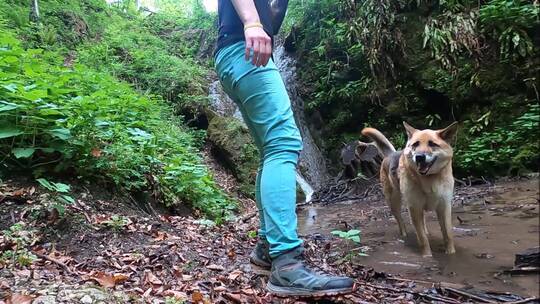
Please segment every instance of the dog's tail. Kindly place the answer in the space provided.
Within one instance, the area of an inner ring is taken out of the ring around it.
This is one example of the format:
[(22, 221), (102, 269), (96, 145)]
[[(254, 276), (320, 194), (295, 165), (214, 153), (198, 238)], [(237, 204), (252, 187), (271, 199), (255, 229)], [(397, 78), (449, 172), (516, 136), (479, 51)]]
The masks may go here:
[(390, 141), (379, 131), (377, 129), (371, 128), (365, 128), (360, 132), (364, 135), (368, 137), (373, 140), (376, 146), (383, 155), (385, 157), (396, 151), (394, 147)]

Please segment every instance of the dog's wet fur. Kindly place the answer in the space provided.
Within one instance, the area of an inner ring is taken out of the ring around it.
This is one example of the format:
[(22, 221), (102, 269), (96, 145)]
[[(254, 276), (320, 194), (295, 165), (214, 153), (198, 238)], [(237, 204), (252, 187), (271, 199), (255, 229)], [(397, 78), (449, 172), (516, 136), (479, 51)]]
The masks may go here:
[(364, 128), (361, 133), (373, 140), (379, 150), (384, 156), (380, 171), (380, 180), (382, 184), (384, 194), (393, 215), (398, 223), (400, 235), (404, 238), (407, 233), (401, 214), (402, 203), (408, 208), (412, 223), (415, 229), (420, 250), (423, 256), (431, 256), (431, 250), (428, 239), (428, 234), (423, 211), (435, 211), (442, 231), (447, 254), (455, 254), (455, 249), (452, 232), (451, 211), (454, 183), (452, 168), (453, 149), (449, 143), (455, 136), (457, 132), (457, 121), (446, 128), (438, 130), (417, 130), (405, 122), (403, 122), (408, 138), (405, 148), (398, 152), (386, 137), (379, 131), (373, 128)]

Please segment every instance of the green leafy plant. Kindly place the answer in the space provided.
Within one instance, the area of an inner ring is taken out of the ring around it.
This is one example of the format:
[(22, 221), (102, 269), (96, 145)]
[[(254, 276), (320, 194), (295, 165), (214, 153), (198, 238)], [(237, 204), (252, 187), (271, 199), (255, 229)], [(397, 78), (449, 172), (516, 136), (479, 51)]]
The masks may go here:
[(519, 173), (527, 170), (527, 168), (537, 168), (540, 161), (540, 144), (535, 140), (530, 140), (537, 137), (540, 124), (540, 106), (537, 104), (531, 104), (526, 112), (519, 116), (509, 126), (496, 126), (492, 131), (482, 132), (481, 136), (473, 139), (461, 150), (457, 151), (457, 159), (458, 169), (470, 170), (476, 173), (490, 176), (495, 175), (499, 172), (503, 172), (506, 174)]
[(253, 239), (257, 237), (258, 234), (256, 230), (251, 230), (247, 232), (247, 234), (248, 238), (249, 238)]
[(426, 116), (425, 121), (426, 119), (426, 124), (430, 127), (431, 127), (435, 124), (440, 122), (441, 120), (441, 119), (440, 115), (436, 114), (430, 114)]
[(356, 230), (352, 229), (354, 230), (343, 231), (339, 230), (335, 230), (331, 232), (332, 234), (337, 236), (343, 239), (350, 240), (357, 244), (360, 243), (360, 230)]
[(131, 223), (131, 221), (127, 217), (119, 215), (112, 215), (110, 219), (108, 220), (103, 221), (102, 224), (116, 231), (120, 231), (124, 229), (127, 225)]
[(189, 204), (218, 220), (228, 219), (237, 205), (220, 191), (205, 167), (197, 150), (196, 135), (181, 125), (183, 121), (173, 116), (171, 108), (165, 105), (161, 99), (153, 96), (142, 96), (125, 83), (121, 83), (105, 73), (97, 72), (80, 63), (70, 68), (62, 67), (60, 58), (55, 52), (22, 48), (18, 39), (7, 31), (0, 31), (0, 156), (4, 164), (11, 170), (30, 170), (39, 176), (49, 172), (76, 171), (79, 176), (114, 184), (124, 190), (131, 191), (153, 188), (156, 198), (171, 207), (181, 204)]
[(483, 31), (490, 35), (497, 37), (500, 47), (500, 54), (503, 59), (517, 59), (532, 56), (534, 52), (533, 42), (529, 33), (529, 30), (540, 24), (540, 6), (536, 3), (530, 1), (518, 0), (491, 0), (481, 7), (479, 11), (479, 18)]
[(28, 250), (27, 247), (35, 242), (36, 238), (36, 232), (28, 227), (23, 222), (19, 222), (9, 227), (9, 229), (2, 231), (2, 235), (0, 238), (0, 243), (6, 246), (7, 249), (3, 251), (0, 257), (0, 265), (10, 263), (23, 267), (28, 266), (38, 258)]
[(53, 209), (54, 207), (62, 217), (65, 212), (65, 208), (66, 204), (71, 204), (75, 202), (74, 198), (69, 195), (70, 190), (70, 186), (66, 184), (60, 183), (51, 182), (43, 178), (36, 179), (39, 184), (48, 190), (52, 192)]
[(469, 121), (471, 125), (469, 129), (469, 133), (472, 134), (477, 134), (479, 133), (490, 124), (491, 111), (488, 111), (477, 119), (470, 121)]

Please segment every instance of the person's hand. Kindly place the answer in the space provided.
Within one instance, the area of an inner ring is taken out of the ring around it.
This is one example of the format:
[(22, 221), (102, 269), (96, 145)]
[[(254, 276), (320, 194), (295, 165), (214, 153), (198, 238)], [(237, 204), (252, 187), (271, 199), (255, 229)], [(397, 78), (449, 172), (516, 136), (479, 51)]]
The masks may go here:
[(271, 56), (272, 52), (272, 45), (271, 38), (267, 34), (262, 27), (250, 27), (245, 29), (245, 39), (246, 43), (245, 56), (246, 60), (250, 60), (251, 50), (253, 51), (252, 63), (258, 67), (262, 66), (266, 66)]

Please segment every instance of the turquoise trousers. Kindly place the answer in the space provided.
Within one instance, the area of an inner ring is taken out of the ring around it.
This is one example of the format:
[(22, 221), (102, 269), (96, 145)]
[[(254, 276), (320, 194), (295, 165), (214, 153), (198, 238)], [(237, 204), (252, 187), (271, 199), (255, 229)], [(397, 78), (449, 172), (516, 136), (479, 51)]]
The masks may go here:
[(296, 125), (287, 92), (280, 74), (272, 58), (265, 67), (257, 67), (245, 59), (245, 42), (242, 41), (223, 48), (217, 53), (215, 58), (217, 74), (225, 91), (237, 105), (250, 132), (260, 152), (261, 159), (256, 181), (256, 199), (260, 222), (259, 236), (267, 239), (270, 245), (270, 256), (274, 257), (284, 252), (292, 249), (302, 244), (297, 234), (296, 199), (296, 167), (302, 144), (300, 133)]

